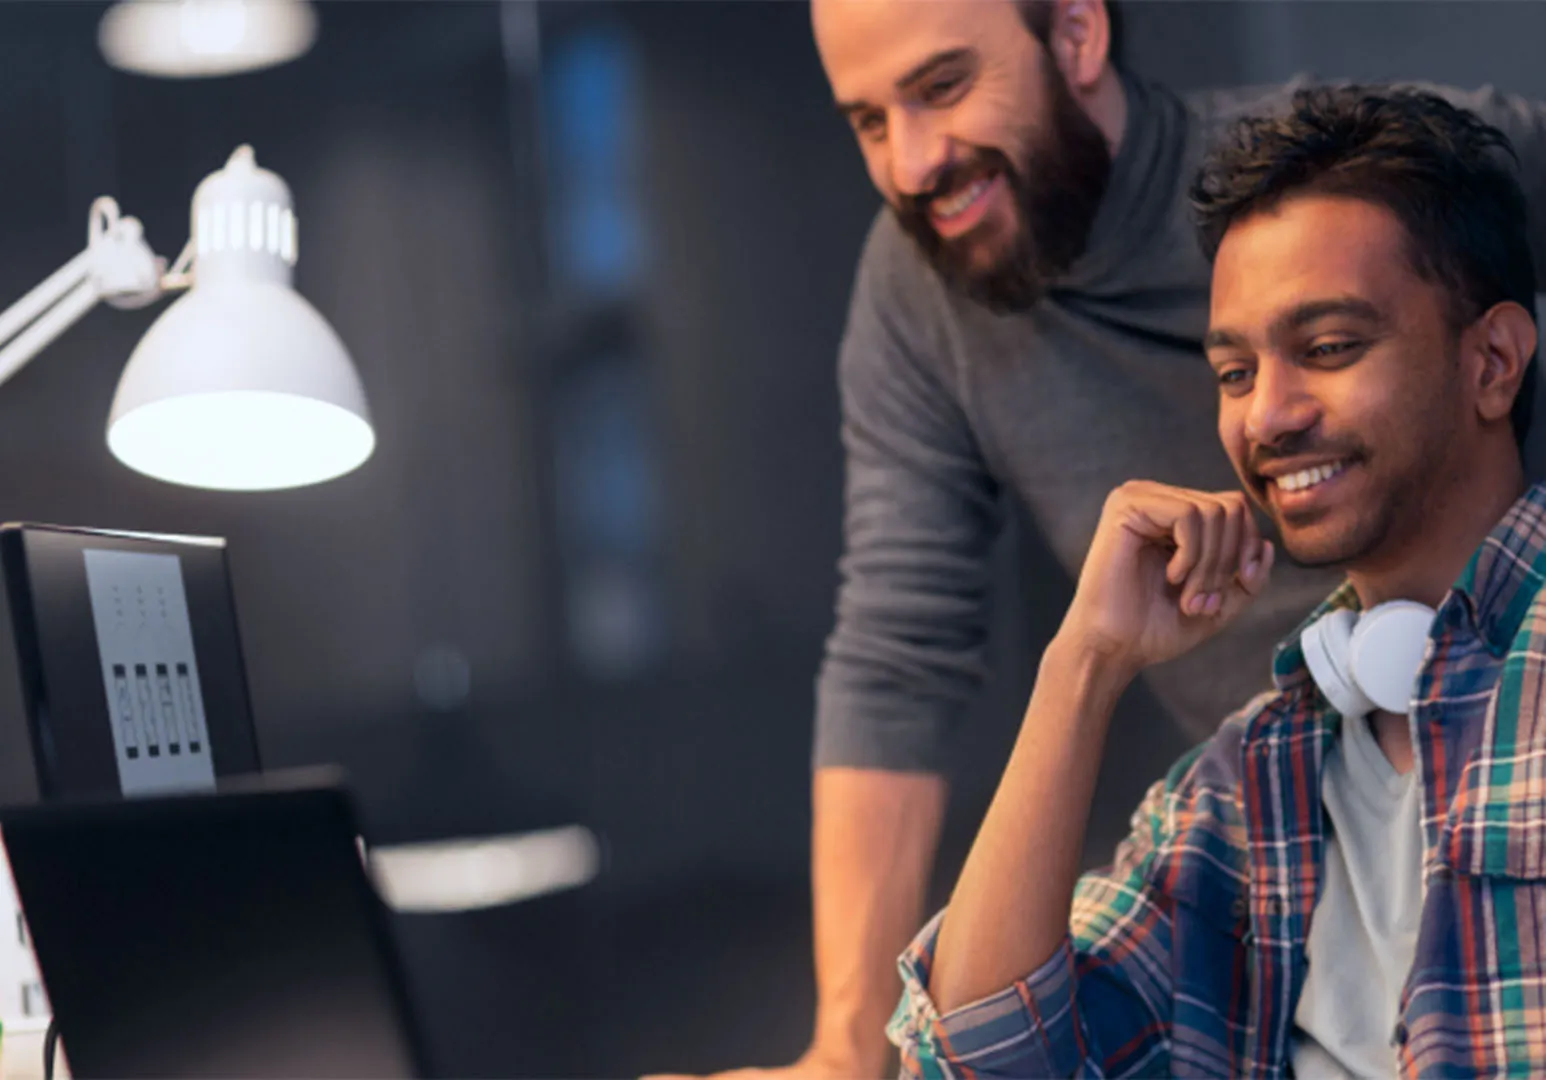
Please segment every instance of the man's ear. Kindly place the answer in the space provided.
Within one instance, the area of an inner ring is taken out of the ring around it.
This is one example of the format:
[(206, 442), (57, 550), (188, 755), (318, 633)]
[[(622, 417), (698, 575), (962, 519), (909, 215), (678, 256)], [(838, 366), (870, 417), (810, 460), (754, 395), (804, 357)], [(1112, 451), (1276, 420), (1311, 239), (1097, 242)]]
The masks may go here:
[(1055, 10), (1049, 37), (1048, 46), (1060, 71), (1071, 90), (1077, 94), (1095, 87), (1106, 66), (1111, 48), (1111, 23), (1105, 0), (1055, 0)]
[(1493, 422), (1508, 418), (1537, 345), (1537, 328), (1531, 314), (1518, 303), (1506, 301), (1495, 305), (1482, 315), (1471, 328), (1478, 361), (1474, 368), (1476, 407), (1483, 420)]

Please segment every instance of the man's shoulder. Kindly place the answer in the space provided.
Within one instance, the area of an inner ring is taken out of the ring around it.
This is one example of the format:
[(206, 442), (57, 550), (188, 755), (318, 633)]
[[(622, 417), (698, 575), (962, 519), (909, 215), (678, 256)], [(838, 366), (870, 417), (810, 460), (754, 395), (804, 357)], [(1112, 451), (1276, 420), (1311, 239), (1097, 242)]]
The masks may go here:
[[(1351, 86), (1360, 81), (1344, 77), (1328, 77), (1312, 72), (1298, 72), (1283, 82), (1192, 90), (1179, 95), (1192, 119), (1210, 138), (1219, 134), (1243, 117), (1268, 114), (1285, 110), (1297, 92), (1313, 89)], [(1533, 104), (1525, 99), (1506, 94), (1491, 84), (1475, 87), (1460, 87), (1409, 78), (1372, 80), (1370, 85), (1383, 85), (1434, 94), (1461, 108), (1474, 112), (1492, 124), (1532, 123), (1536, 120)]]
[(883, 206), (871, 223), (858, 263), (843, 357), (845, 367), (855, 371), (872, 371), (877, 364), (888, 367), (905, 358), (913, 366), (930, 370), (931, 376), (951, 384), (955, 378), (957, 342), (963, 337), (961, 305), (889, 209)]
[(859, 285), (876, 293), (878, 298), (894, 299), (902, 302), (932, 300), (945, 287), (938, 275), (928, 263), (915, 241), (908, 236), (892, 211), (883, 205), (873, 217), (863, 245), (859, 262)]
[[(1523, 610), (1506, 654), (1513, 662), (1505, 666), (1503, 678), (1523, 678), (1532, 682), (1546, 680), (1546, 552), (1538, 551), (1510, 555), (1521, 560), (1520, 574), (1528, 579), (1521, 595), (1514, 599)], [(1546, 725), (1538, 725), (1538, 737), (1546, 742)]]
[(1198, 89), (1180, 95), (1185, 107), (1202, 133), (1209, 139), (1219, 134), (1242, 118), (1280, 111), (1287, 107), (1295, 93), (1319, 84), (1322, 80), (1310, 73), (1298, 73), (1286, 81), (1231, 87)]

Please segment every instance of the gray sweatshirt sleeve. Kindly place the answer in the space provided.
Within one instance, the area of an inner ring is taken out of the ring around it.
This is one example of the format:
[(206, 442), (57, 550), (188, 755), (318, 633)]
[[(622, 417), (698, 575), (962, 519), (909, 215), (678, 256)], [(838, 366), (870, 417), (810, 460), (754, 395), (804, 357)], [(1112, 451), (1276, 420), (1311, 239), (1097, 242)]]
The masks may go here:
[(932, 280), (889, 215), (883, 213), (870, 233), (858, 271), (838, 364), (845, 454), (845, 542), (834, 630), (828, 639), (818, 687), (814, 765), (940, 772), (947, 735), (962, 708), (982, 682), (990, 553), (1001, 523), (998, 492), (951, 386), (938, 320), (929, 319), (940, 303)]

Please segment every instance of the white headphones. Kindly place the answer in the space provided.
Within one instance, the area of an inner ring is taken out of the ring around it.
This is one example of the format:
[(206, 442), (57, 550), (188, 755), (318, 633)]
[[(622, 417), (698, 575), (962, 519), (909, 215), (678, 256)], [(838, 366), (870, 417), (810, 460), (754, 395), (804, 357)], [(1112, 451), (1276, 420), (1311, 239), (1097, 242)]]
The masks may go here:
[(1361, 615), (1348, 609), (1336, 609), (1309, 626), (1301, 635), (1301, 650), (1315, 683), (1344, 718), (1360, 718), (1378, 709), (1404, 715), (1408, 710), (1436, 611), (1413, 601), (1397, 600), (1380, 604)]

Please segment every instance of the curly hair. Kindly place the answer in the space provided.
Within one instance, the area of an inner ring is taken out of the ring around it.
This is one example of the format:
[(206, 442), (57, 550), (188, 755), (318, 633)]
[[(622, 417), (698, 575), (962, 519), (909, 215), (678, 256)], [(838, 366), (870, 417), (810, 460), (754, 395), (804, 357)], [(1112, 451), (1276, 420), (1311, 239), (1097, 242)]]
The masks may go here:
[[(1526, 200), (1516, 175), (1517, 157), (1505, 134), (1438, 96), (1424, 91), (1351, 85), (1319, 87), (1296, 92), (1286, 112), (1243, 118), (1213, 150), (1201, 167), (1190, 192), (1202, 248), (1211, 263), (1228, 229), (1236, 222), (1302, 193), (1353, 197), (1389, 210), (1402, 224), (1408, 236), (1408, 254), (1416, 274), (1447, 292), (1449, 325), (1456, 333), (1497, 303), (1513, 300), (1535, 317), (1536, 276), (1528, 241)], [(1510, 417), (1516, 440), (1521, 446), (1531, 426), (1537, 365), (1532, 355)]]

